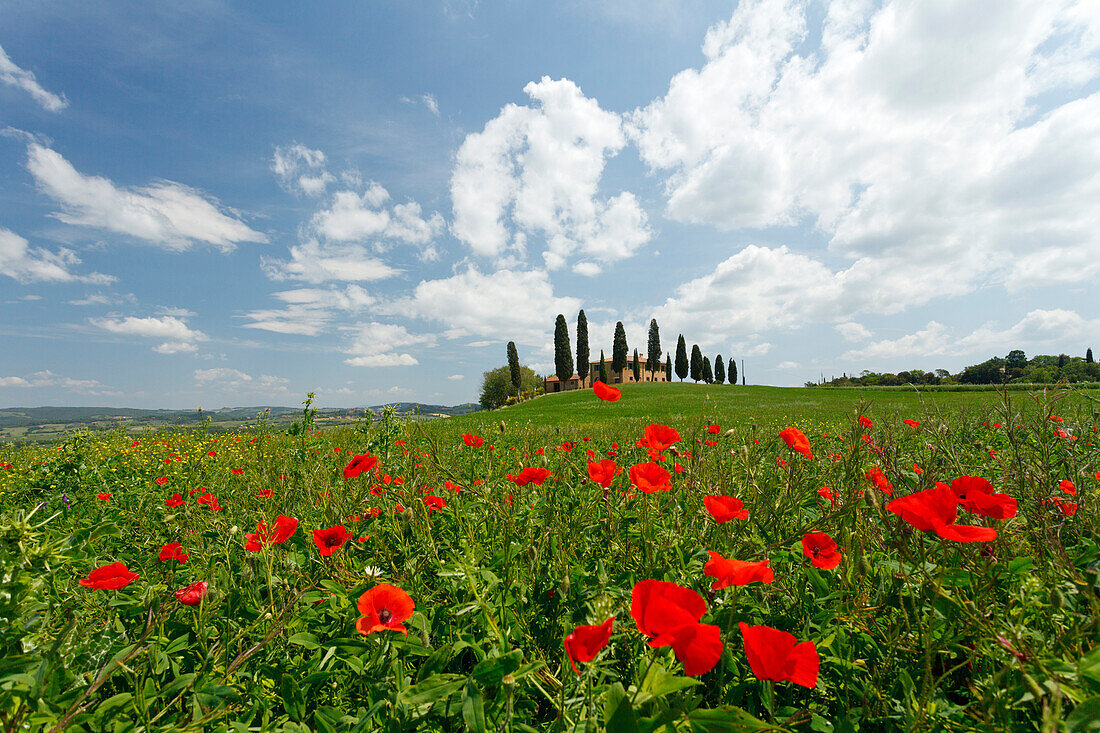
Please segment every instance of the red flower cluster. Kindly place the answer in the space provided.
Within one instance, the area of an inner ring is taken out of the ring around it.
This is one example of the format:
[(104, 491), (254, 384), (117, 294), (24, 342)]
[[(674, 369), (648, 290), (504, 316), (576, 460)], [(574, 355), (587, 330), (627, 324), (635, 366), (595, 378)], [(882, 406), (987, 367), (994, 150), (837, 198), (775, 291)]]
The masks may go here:
[(483, 438), (470, 434), (464, 434), (462, 436), (464, 443), (467, 447), (481, 448), (483, 444)]
[(203, 599), (207, 596), (208, 590), (208, 583), (205, 581), (198, 581), (174, 592), (174, 594), (177, 600), (183, 605), (193, 607), (200, 605)]
[(685, 674), (691, 676), (700, 675), (712, 669), (719, 659), (723, 648), (719, 626), (699, 623), (706, 610), (706, 602), (694, 591), (669, 582), (657, 580), (643, 580), (635, 585), (632, 594), (631, 614), (640, 632), (650, 639), (649, 646), (653, 648), (672, 646), (677, 659), (683, 663)]
[(180, 493), (174, 493), (172, 497), (164, 502), (166, 506), (172, 508), (176, 508), (185, 504), (185, 501)]
[(996, 538), (996, 530), (990, 528), (960, 525), (955, 524), (959, 499), (952, 489), (941, 484), (936, 487), (895, 499), (886, 505), (887, 510), (895, 514), (920, 531), (933, 531), (944, 539), (960, 542), (990, 541)]

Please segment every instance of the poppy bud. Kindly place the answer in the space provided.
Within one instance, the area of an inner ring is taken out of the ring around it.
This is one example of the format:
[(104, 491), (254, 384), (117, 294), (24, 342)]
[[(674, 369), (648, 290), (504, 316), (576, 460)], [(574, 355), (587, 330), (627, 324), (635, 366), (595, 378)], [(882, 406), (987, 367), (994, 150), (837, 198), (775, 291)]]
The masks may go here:
[(735, 429), (732, 428), (725, 431), (724, 435), (728, 437), (729, 436), (733, 436), (735, 433)]
[(515, 685), (516, 681), (515, 677), (511, 674), (507, 674), (502, 678), (501, 682), (505, 685), (510, 687)]
[(1055, 609), (1061, 609), (1064, 604), (1064, 597), (1059, 588), (1056, 586), (1051, 588), (1050, 597), (1050, 604)]
[(506, 429), (506, 425), (504, 421), (502, 419), (499, 423), (499, 429), (501, 433), (504, 433)]
[(233, 525), (230, 529), (230, 534), (233, 535), (239, 533), (239, 528), (237, 525)]
[(559, 590), (563, 595), (568, 594), (571, 587), (570, 577), (566, 576), (559, 585)]
[(871, 572), (871, 567), (866, 555), (862, 554), (858, 558), (857, 566), (861, 575), (869, 575)]
[(1041, 699), (1045, 694), (1036, 681), (1031, 675), (1024, 673), (1023, 675), (1025, 682), (1036, 699)]

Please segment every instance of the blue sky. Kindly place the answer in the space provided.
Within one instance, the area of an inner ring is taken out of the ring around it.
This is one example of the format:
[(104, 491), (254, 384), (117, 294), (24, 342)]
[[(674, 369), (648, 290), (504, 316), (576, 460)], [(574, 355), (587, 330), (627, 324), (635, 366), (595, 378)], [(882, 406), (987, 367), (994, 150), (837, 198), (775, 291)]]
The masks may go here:
[(188, 3), (90, 3), (38, 0), (0, 5), (0, 337), (0, 406), (105, 405), (175, 408), (297, 403), (310, 390), (328, 407), (406, 400), (448, 404), (476, 400), (482, 372), (503, 363), (508, 339), (537, 371), (551, 372), (553, 318), (587, 310), (594, 352), (609, 347), (616, 320), (625, 322), (630, 346), (644, 347), (648, 319), (657, 317), (667, 350), (680, 332), (710, 355), (743, 358), (750, 382), (785, 385), (861, 369), (958, 368), (1010, 350), (1079, 354), (1100, 343), (1100, 74), (1100, 5), (1092, 1), (796, 0), (585, 2)]

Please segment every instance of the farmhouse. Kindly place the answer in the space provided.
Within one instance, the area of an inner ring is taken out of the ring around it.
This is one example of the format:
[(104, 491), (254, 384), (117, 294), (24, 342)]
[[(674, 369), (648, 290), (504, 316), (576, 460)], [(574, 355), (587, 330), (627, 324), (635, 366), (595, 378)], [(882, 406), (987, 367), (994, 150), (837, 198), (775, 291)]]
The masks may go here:
[[(544, 392), (549, 393), (567, 391), (592, 387), (593, 382), (599, 379), (600, 360), (596, 360), (589, 363), (589, 374), (582, 380), (576, 372), (567, 380), (563, 382), (555, 375), (548, 377), (544, 383)], [(611, 367), (611, 360), (606, 360), (606, 366), (609, 384), (635, 383), (633, 366), (635, 356), (627, 356), (627, 365), (624, 371), (616, 372)], [(639, 355), (638, 360), (639, 373), (641, 382), (667, 382), (667, 377), (663, 364), (656, 371), (646, 370), (646, 359)]]

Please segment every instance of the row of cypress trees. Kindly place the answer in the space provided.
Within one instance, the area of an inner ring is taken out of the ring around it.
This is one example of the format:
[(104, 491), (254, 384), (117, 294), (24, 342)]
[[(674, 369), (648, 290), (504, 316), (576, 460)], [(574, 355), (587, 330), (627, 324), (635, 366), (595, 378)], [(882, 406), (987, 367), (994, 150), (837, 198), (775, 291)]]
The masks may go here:
[[(575, 363), (572, 354), (567, 323), (563, 314), (557, 315), (554, 334), (555, 374), (563, 382), (570, 379), (575, 372), (582, 381), (588, 377), (590, 368), (590, 355), (587, 318), (582, 308), (577, 317), (577, 342)], [(730, 357), (727, 370), (721, 354), (716, 356), (713, 368), (709, 357), (704, 357), (698, 345), (693, 345), (689, 362), (684, 336), (679, 334), (675, 360), (675, 374), (681, 381), (688, 376), (695, 382), (722, 383), (728, 379), (729, 384), (736, 384), (738, 375), (736, 360)], [(673, 365), (671, 357), (666, 354), (663, 366), (659, 327), (655, 318), (649, 324), (645, 369), (653, 373), (664, 367), (668, 381), (672, 381)], [(628, 365), (628, 348), (624, 325), (620, 321), (616, 323), (613, 339), (611, 367), (614, 372), (622, 372)], [(635, 348), (633, 362), (634, 380), (639, 382), (641, 377), (640, 355)], [(601, 349), (599, 380), (606, 382), (608, 378), (604, 353)], [(514, 344), (509, 343), (509, 364), (512, 364)], [(518, 358), (512, 372), (518, 375)]]

